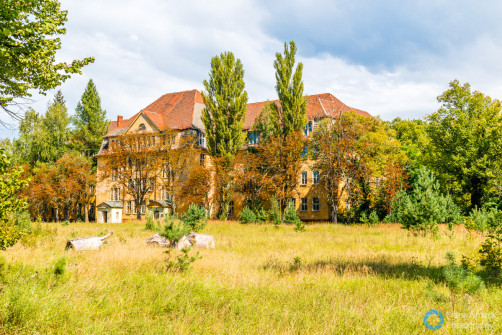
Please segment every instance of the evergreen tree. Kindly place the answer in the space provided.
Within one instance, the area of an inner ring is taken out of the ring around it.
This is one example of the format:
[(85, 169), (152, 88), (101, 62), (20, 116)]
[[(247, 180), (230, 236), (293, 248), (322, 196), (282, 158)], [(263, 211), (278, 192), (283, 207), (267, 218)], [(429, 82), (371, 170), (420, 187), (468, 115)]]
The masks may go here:
[(209, 74), (209, 80), (204, 82), (205, 91), (201, 92), (206, 106), (202, 112), (202, 121), (205, 128), (208, 150), (215, 160), (219, 179), (221, 214), (224, 218), (228, 212), (228, 204), (230, 200), (233, 168), (232, 164), (237, 153), (244, 143), (246, 137), (243, 131), (243, 122), (245, 117), (248, 98), (245, 89), (243, 65), (240, 60), (235, 58), (232, 52), (225, 52), (218, 56), (213, 57), (211, 61), (211, 70)]
[(101, 101), (95, 85), (91, 79), (88, 83), (80, 101), (77, 106), (76, 110), (76, 114), (73, 119), (73, 123), (75, 127), (72, 146), (79, 152), (84, 153), (88, 158), (98, 152), (104, 135), (108, 127), (108, 123), (106, 120), (106, 111), (101, 108)]
[(41, 125), (40, 143), (43, 144), (42, 147), (39, 161), (49, 163), (54, 162), (63, 156), (68, 151), (69, 129), (69, 125), (70, 121), (64, 99), (60, 91), (58, 91), (53, 101), (49, 106), (44, 116), (41, 121)]

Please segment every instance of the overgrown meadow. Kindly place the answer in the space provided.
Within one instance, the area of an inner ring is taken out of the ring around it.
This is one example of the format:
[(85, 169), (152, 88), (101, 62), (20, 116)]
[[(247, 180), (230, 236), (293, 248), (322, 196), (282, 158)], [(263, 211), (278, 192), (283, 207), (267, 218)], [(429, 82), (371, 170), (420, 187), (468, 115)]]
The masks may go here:
[[(216, 249), (198, 250), (202, 258), (192, 263), (188, 272), (166, 271), (166, 264), (176, 253), (166, 254), (165, 249), (145, 245), (145, 239), (153, 234), (144, 230), (144, 223), (108, 224), (43, 224), (38, 235), (32, 236), (1, 253), (1, 333), (10, 334), (36, 333), (43, 334), (69, 333), (90, 334), (111, 333), (184, 334), (188, 333), (229, 334), (424, 334), (434, 332), (425, 328), (423, 319), (426, 312), (435, 309), (443, 314), (445, 322), (436, 334), (502, 334), (502, 291), (500, 282), (478, 273), (484, 279), (486, 288), (472, 294), (453, 295), (444, 279), (445, 252), (454, 251), (458, 262), (462, 255), (475, 256), (483, 238), (482, 233), (470, 232), (458, 225), (453, 235), (442, 226), (437, 237), (415, 235), (393, 224), (384, 224), (375, 226), (315, 224), (307, 225), (306, 232), (294, 232), (294, 225), (271, 226), (230, 222), (210, 221), (202, 233), (215, 235)], [(115, 231), (108, 243), (98, 251), (65, 251), (66, 239), (104, 234), (110, 230)], [(438, 317), (427, 320), (433, 325), (439, 322)]]

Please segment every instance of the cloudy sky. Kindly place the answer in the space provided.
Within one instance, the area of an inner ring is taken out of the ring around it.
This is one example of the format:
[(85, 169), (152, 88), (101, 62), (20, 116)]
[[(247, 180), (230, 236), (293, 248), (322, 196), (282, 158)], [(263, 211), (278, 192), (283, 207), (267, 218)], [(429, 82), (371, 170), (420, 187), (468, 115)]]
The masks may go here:
[[(89, 78), (94, 80), (109, 118), (115, 120), (117, 115), (131, 116), (165, 93), (202, 88), (202, 81), (208, 77), (210, 58), (224, 51), (232, 51), (244, 63), (246, 87), (250, 102), (275, 99), (273, 62), (275, 52), (282, 51), (284, 41), (294, 40), (298, 47), (298, 60), (304, 63), (305, 93), (310, 94), (330, 92), (350, 106), (365, 110), (386, 120), (399, 116), (403, 118), (421, 118), (439, 108), (436, 99), (453, 79), (471, 83), (472, 87), (495, 98), (502, 98), (502, 2), (482, 0), (477, 1), (457, 0), (415, 1), (327, 0), (250, 1), (226, 0), (198, 1), (62, 0), (62, 8), (68, 10), (67, 34), (62, 38), (63, 46), (59, 53), (60, 60), (68, 61), (94, 55), (95, 63), (85, 67), (81, 76), (75, 76), (60, 86), (72, 114)], [(38, 112), (44, 112), (55, 91), (45, 96), (36, 96), (33, 106)], [(1, 129), (0, 137), (14, 137), (16, 131)]]

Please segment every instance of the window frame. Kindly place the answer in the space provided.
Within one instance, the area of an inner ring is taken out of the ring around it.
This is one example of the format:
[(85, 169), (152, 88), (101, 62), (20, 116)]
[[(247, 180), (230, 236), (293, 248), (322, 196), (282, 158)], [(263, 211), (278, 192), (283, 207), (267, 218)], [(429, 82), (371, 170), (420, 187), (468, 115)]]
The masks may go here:
[(319, 171), (313, 171), (313, 183), (314, 185), (318, 185), (320, 181), (320, 175)]
[(312, 200), (312, 211), (315, 212), (319, 212), (320, 208), (320, 201), (319, 197), (313, 197)]
[(308, 211), (308, 198), (304, 197), (305, 198), (301, 198), (300, 210), (301, 212), (305, 212)]
[(302, 186), (306, 186), (308, 183), (308, 171), (302, 171), (301, 174), (301, 180), (300, 185)]

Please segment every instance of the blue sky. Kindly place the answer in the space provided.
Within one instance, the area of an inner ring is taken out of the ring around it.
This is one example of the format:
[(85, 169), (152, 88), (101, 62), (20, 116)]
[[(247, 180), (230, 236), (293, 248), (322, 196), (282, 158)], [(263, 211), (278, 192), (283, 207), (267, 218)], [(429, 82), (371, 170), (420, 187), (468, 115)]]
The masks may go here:
[[(275, 98), (273, 61), (275, 52), (282, 51), (284, 41), (294, 40), (298, 47), (298, 60), (304, 63), (305, 93), (310, 94), (330, 92), (347, 104), (388, 120), (398, 116), (405, 118), (421, 118), (439, 108), (436, 98), (453, 79), (471, 83), (472, 87), (495, 98), (502, 98), (502, 24), (498, 14), (502, 12), (502, 3), (495, 1), (338, 1), (315, 0), (309, 1), (242, 1), (220, 0), (207, 1), (115, 0), (62, 0), (62, 7), (68, 10), (67, 34), (62, 37), (63, 45), (58, 58), (67, 61), (94, 55), (97, 62), (84, 68), (82, 76), (75, 76), (60, 86), (72, 114), (88, 80), (92, 78), (96, 84), (109, 118), (114, 120), (118, 114), (129, 117), (165, 93), (193, 89), (202, 89), (202, 81), (207, 78), (211, 57), (224, 51), (232, 51), (244, 63), (246, 87), (251, 102)], [(51, 91), (47, 96), (34, 96), (33, 108), (42, 113), (55, 92)], [(0, 137), (14, 137), (16, 132), (0, 128)]]

